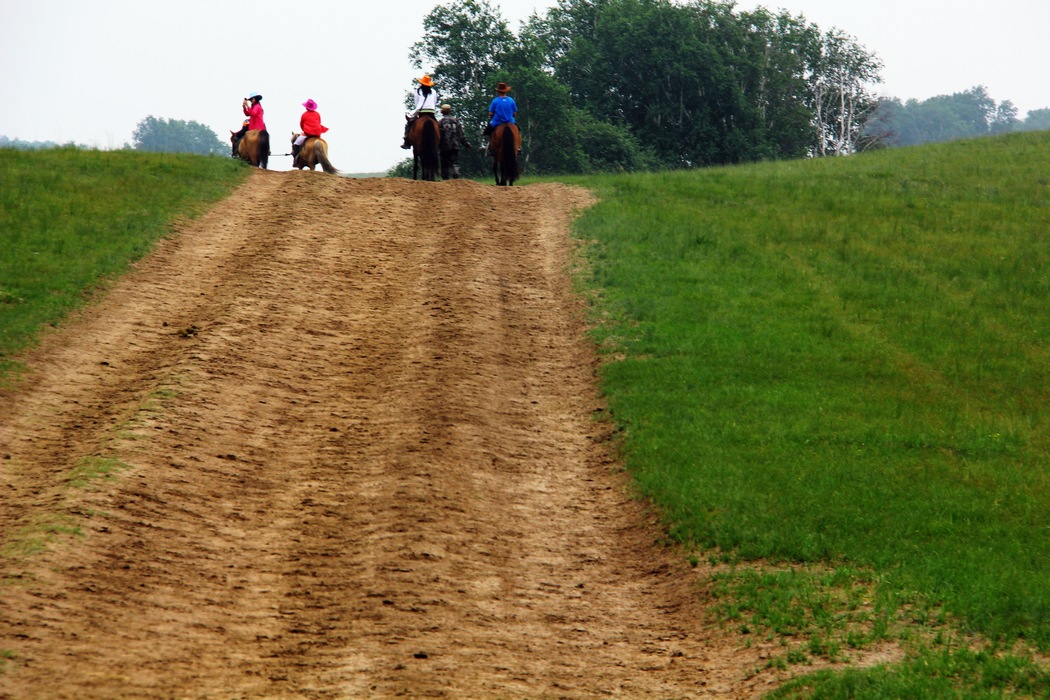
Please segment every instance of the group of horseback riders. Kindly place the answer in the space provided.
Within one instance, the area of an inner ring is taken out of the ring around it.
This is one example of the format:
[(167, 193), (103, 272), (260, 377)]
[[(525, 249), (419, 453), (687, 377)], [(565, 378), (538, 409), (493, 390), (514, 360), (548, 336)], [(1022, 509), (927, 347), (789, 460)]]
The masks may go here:
[[(245, 117), (240, 132), (231, 132), (232, 154), (236, 158), (240, 153), (240, 145), (242, 140), (250, 131), (255, 131), (264, 136), (268, 148), (268, 134), (264, 119), (264, 110), (261, 103), (263, 98), (259, 92), (252, 92), (242, 102), (242, 110)], [(319, 138), (330, 129), (322, 125), (317, 103), (313, 99), (309, 99), (301, 105), (306, 109), (300, 119), (300, 133), (296, 135), (292, 145), (293, 167), (298, 167), (298, 156), (305, 142), (310, 138)]]
[[(417, 120), (428, 119), (437, 121), (440, 128), (440, 148), (441, 174), (443, 179), (459, 178), (459, 152), (461, 147), (474, 148), (466, 137), (461, 122), (451, 114), (451, 106), (447, 104), (438, 105), (439, 101), (433, 78), (428, 74), (414, 81), (419, 84), (414, 91), (414, 111), (406, 117), (402, 149), (411, 149), (410, 133)], [(495, 88), (496, 96), (489, 105), (489, 121), (482, 134), (489, 138), (488, 155), (495, 155), (491, 136), (496, 129), (505, 124), (513, 125), (514, 145), (516, 152), (520, 152), (520, 135), (516, 126), (517, 104), (509, 94), (511, 87), (502, 81)], [(268, 155), (268, 141), (261, 93), (252, 92), (242, 101), (242, 110), (245, 117), (240, 132), (231, 132), (232, 152), (233, 157), (246, 157), (240, 143), (251, 132), (257, 132), (262, 138)], [(300, 133), (295, 136), (292, 146), (293, 167), (301, 167), (299, 155), (306, 141), (311, 138), (319, 138), (330, 129), (322, 125), (317, 103), (311, 98), (302, 104), (305, 109), (300, 119)], [(442, 119), (437, 119), (438, 109)], [(244, 158), (258, 164), (254, 159)], [(260, 163), (266, 167), (265, 160)]]
[[(459, 151), (462, 146), (468, 149), (474, 148), (466, 138), (463, 127), (459, 119), (451, 115), (451, 106), (443, 103), (440, 107), (440, 148), (442, 179), (459, 178)], [(428, 74), (416, 80), (418, 86), (414, 92), (414, 112), (407, 116), (403, 142), (400, 148), (410, 149), (409, 133), (417, 120), (423, 118), (436, 119), (438, 96), (433, 79)], [(502, 81), (495, 88), (496, 96), (489, 105), (489, 122), (483, 132), (484, 137), (491, 136), (495, 128), (503, 124), (516, 124), (517, 104), (508, 94), (512, 88)]]

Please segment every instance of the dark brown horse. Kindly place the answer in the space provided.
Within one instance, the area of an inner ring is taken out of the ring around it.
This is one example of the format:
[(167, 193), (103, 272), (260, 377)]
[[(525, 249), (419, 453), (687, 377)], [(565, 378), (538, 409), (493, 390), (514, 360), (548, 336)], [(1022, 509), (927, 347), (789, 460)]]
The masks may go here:
[(238, 157), (254, 166), (260, 167), (264, 169), (268, 168), (268, 159), (270, 154), (269, 133), (264, 130), (249, 130), (242, 138), (237, 139), (236, 132), (231, 132), (232, 156)]
[[(301, 149), (294, 159), (292, 166), (297, 169), (307, 168), (314, 170), (317, 165), (321, 165), (324, 172), (338, 175), (338, 170), (330, 163), (327, 153), (327, 143), (323, 138), (310, 136), (306, 139)], [(293, 144), (300, 134), (294, 132), (291, 139)]]
[(426, 181), (436, 181), (439, 170), (439, 156), (440, 128), (436, 119), (431, 115), (422, 115), (412, 124), (409, 134), (409, 139), (413, 148), (413, 180), (418, 179), (419, 170), (422, 165), (422, 179)]
[(491, 136), (489, 149), (493, 159), (493, 174), (497, 185), (504, 186), (511, 186), (520, 177), (520, 168), (518, 154), (521, 148), (521, 135), (515, 123), (505, 123), (496, 127)]

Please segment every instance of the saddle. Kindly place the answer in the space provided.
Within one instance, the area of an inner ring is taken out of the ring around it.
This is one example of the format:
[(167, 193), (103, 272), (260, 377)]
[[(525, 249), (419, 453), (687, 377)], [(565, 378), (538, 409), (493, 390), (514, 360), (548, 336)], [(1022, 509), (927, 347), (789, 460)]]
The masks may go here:
[(504, 133), (509, 129), (514, 138), (515, 149), (515, 153), (520, 154), (522, 149), (521, 130), (513, 123), (507, 122), (494, 127), (488, 126), (490, 138), (489, 145), (489, 154), (493, 155), (501, 143)]

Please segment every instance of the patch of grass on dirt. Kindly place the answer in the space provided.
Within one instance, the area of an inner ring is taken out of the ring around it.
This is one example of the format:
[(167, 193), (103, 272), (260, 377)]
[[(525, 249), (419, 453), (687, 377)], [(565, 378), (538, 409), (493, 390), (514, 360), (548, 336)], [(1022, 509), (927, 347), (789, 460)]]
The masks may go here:
[[(30, 523), (12, 536), (0, 552), (0, 556), (15, 558), (24, 558), (46, 550), (52, 542), (61, 537), (81, 537), (83, 533), (78, 516), (89, 515), (78, 508), (75, 515), (54, 510), (39, 515)], [(89, 456), (80, 460), (67, 476), (66, 485), (71, 489), (86, 489), (101, 481), (114, 478), (118, 473), (130, 469), (129, 465), (117, 459), (99, 456)]]
[(251, 172), (232, 159), (175, 154), (142, 153), (131, 151), (101, 152), (68, 147), (29, 152), (0, 148), (0, 167), (4, 185), (0, 189), (0, 229), (4, 238), (0, 250), (0, 381), (11, 382), (11, 371), (17, 368), (16, 354), (32, 344), (40, 327), (58, 323), (66, 313), (84, 302), (105, 280), (121, 273), (132, 262), (148, 252), (156, 240), (170, 232), (172, 223), (180, 217), (195, 216), (226, 195)]
[(39, 517), (13, 535), (0, 552), (0, 556), (18, 558), (29, 556), (46, 550), (49, 544), (59, 537), (79, 537), (84, 534), (72, 516), (55, 513), (50, 513)]
[(5, 649), (0, 649), (0, 676), (1, 676), (13, 669), (18, 659), (17, 654), (13, 651)]
[(791, 663), (806, 663), (812, 657), (834, 662), (846, 661), (852, 652), (869, 648), (875, 643), (887, 640), (897, 606), (878, 599), (879, 590), (871, 576), (850, 567), (819, 571), (812, 567), (796, 567), (784, 568), (743, 566), (717, 572), (711, 575), (709, 590), (714, 602), (714, 611), (723, 624), (733, 626), (740, 634), (780, 644), (782, 652), (778, 659)]
[[(814, 568), (811, 577), (829, 566), (858, 571), (861, 590), (871, 580), (873, 600), (910, 606), (908, 615), (949, 616), (962, 635), (980, 634), (993, 645), (1050, 650), (1050, 515), (1050, 298), (1050, 187), (1044, 169), (1050, 134), (1036, 133), (866, 154), (849, 158), (773, 163), (697, 171), (569, 179), (592, 188), (602, 201), (578, 219), (577, 235), (586, 245), (597, 344), (607, 356), (600, 377), (622, 439), (624, 459), (642, 494), (662, 508), (671, 537), (691, 548), (729, 553), (735, 560)], [(822, 622), (811, 609), (805, 648), (833, 653), (849, 646), (850, 617)], [(765, 604), (743, 580), (728, 586), (743, 619)], [(765, 595), (791, 598), (792, 577), (778, 575)], [(902, 614), (879, 610), (872, 624)], [(991, 655), (972, 662), (994, 665)], [(772, 629), (785, 622), (769, 616)]]
[(99, 480), (110, 479), (118, 473), (131, 467), (117, 459), (95, 456), (89, 456), (82, 459), (71, 472), (68, 481), (69, 485), (73, 488), (84, 488)]

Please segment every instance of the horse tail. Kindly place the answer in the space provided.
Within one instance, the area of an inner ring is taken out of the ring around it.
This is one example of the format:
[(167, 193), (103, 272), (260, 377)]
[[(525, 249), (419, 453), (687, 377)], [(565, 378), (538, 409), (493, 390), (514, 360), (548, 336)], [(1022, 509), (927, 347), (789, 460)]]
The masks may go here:
[(257, 145), (259, 162), (260, 166), (264, 169), (268, 169), (268, 160), (270, 153), (270, 144), (268, 131), (264, 130), (260, 130), (258, 137)]
[(432, 173), (435, 180), (439, 167), (439, 155), (438, 151), (439, 141), (439, 126), (437, 120), (432, 118), (427, 117), (428, 123), (423, 124), (422, 143), (422, 165), (425, 173), (429, 172)]
[(517, 180), (520, 174), (517, 152), (517, 141), (514, 127), (507, 125), (503, 127), (503, 132), (500, 145), (501, 149), (501, 168), (504, 175), (510, 184)]
[(325, 173), (334, 174), (338, 174), (338, 170), (331, 164), (327, 156), (327, 147), (324, 141), (319, 139), (315, 142), (314, 149), (317, 160), (322, 167)]

